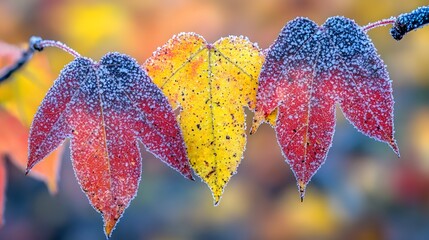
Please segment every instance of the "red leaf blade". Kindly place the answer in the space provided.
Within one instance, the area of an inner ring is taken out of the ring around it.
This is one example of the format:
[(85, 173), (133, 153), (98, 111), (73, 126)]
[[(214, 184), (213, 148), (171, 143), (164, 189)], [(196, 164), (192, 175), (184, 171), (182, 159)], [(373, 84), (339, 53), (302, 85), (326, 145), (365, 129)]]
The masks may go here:
[(260, 84), (257, 95), (256, 124), (260, 121), (260, 117), (266, 117), (278, 107), (279, 111), (276, 124), (276, 134), (283, 153), (295, 175), (302, 198), (306, 186), (316, 172), (324, 162), (332, 142), (335, 125), (335, 103), (339, 103), (349, 121), (361, 132), (380, 141), (389, 143), (394, 151), (399, 154), (393, 135), (393, 101), (391, 81), (384, 65), (367, 35), (351, 20), (341, 17), (334, 17), (327, 20), (323, 26), (319, 27), (312, 21), (304, 18), (298, 18), (288, 23), (282, 30), (278, 38), (269, 50), (259, 78)]
[(331, 69), (332, 78), (337, 82), (336, 94), (342, 110), (349, 121), (360, 131), (366, 135), (374, 138), (379, 141), (386, 142), (391, 146), (395, 153), (399, 155), (399, 150), (393, 135), (393, 105), (394, 105), (392, 85), (385, 66), (383, 62), (378, 55), (374, 46), (369, 38), (361, 29), (358, 25), (351, 20), (337, 17), (338, 18), (331, 18), (323, 25), (327, 29), (326, 34), (331, 42), (331, 47), (335, 47), (338, 55), (335, 60), (336, 67)]
[(125, 55), (115, 53), (111, 53), (104, 56), (99, 63), (95, 63), (88, 59), (78, 58), (68, 65), (48, 93), (34, 119), (29, 140), (30, 148), (28, 170), (60, 144), (66, 138), (71, 138), (71, 150), (73, 165), (78, 181), (95, 209), (102, 213), (105, 223), (105, 232), (108, 237), (137, 191), (141, 175), (141, 158), (138, 146), (138, 140), (144, 143), (147, 148), (162, 160), (185, 176), (192, 179), (191, 172), (181, 134), (173, 112), (166, 98), (139, 66), (135, 60)]

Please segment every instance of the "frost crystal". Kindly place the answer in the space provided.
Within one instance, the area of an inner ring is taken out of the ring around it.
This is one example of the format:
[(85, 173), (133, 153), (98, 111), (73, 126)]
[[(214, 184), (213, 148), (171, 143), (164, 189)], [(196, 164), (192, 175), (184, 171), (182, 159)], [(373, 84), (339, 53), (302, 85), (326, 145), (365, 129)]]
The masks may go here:
[(225, 187), (230, 178), (237, 172), (238, 166), (242, 158), (246, 142), (245, 129), (245, 115), (244, 106), (254, 108), (257, 87), (258, 83), (257, 78), (262, 65), (263, 59), (258, 48), (245, 37), (230, 36), (219, 40), (212, 44), (207, 42), (204, 38), (194, 33), (183, 33), (171, 39), (150, 58), (145, 62), (145, 68), (156, 84), (161, 88), (175, 108), (180, 105), (179, 121), (182, 128), (191, 166), (212, 191), (215, 203), (218, 204)]
[(398, 17), (394, 25), (391, 29), (390, 32), (392, 36), (395, 40), (401, 40), (405, 34), (415, 29), (420, 28), (427, 24), (429, 24), (429, 6), (425, 6), (419, 8), (415, 10), (410, 13), (402, 14)]
[(103, 57), (99, 63), (94, 63), (91, 59), (78, 58), (66, 66), (43, 101), (33, 121), (29, 141), (29, 155), (28, 170), (44, 158), (67, 138), (71, 138), (71, 151), (73, 166), (80, 185), (92, 204), (104, 217), (106, 236), (110, 234), (125, 209), (136, 194), (141, 175), (141, 158), (138, 146), (138, 140), (142, 142), (152, 153), (188, 178), (192, 178), (190, 169), (181, 133), (167, 99), (141, 68), (133, 58), (117, 53), (109, 53)]
[(328, 19), (324, 25), (320, 27), (310, 20), (305, 18), (298, 18), (285, 25), (278, 38), (269, 50), (259, 78), (260, 83), (257, 95), (257, 112), (255, 116), (262, 116), (266, 117), (278, 107), (279, 112), (276, 124), (276, 132), (279, 144), (298, 181), (298, 185), (303, 198), (306, 185), (325, 160), (332, 141), (335, 124), (335, 104), (338, 102), (347, 119), (361, 132), (380, 141), (389, 143), (395, 152), (399, 154), (393, 135), (393, 99), (391, 82), (384, 64), (376, 52), (375, 48), (366, 34), (354, 21), (343, 17), (334, 17)]

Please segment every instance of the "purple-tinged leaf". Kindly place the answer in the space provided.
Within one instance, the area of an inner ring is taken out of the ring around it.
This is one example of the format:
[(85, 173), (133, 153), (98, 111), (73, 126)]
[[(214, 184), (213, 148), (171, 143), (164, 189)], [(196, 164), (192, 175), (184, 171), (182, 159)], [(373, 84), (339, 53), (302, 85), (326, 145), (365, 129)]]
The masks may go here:
[(29, 140), (29, 155), (28, 170), (45, 157), (56, 148), (67, 138), (71, 138), (71, 152), (74, 169), (79, 183), (93, 206), (103, 215), (106, 235), (110, 235), (122, 213), (136, 194), (141, 175), (141, 158), (138, 145), (138, 140), (142, 142), (149, 150), (166, 163), (188, 178), (192, 179), (191, 172), (181, 134), (171, 107), (163, 94), (140, 67), (135, 60), (125, 55), (114, 53), (108, 53), (97, 63), (85, 58), (78, 58), (66, 66), (43, 101), (34, 119)]
[(288, 23), (281, 32), (278, 38), (269, 50), (259, 78), (260, 83), (257, 95), (257, 104), (254, 124), (257, 124), (278, 108), (278, 115), (275, 128), (278, 140), (283, 152), (297, 179), (302, 198), (304, 196), (305, 188), (312, 177), (324, 162), (332, 142), (335, 124), (335, 104), (338, 102), (347, 119), (361, 132), (380, 141), (387, 142), (399, 156), (399, 152), (393, 137), (393, 99), (391, 82), (384, 64), (378, 55), (371, 41), (363, 30), (351, 20), (343, 17), (334, 17), (328, 19), (324, 25), (319, 27), (311, 20), (304, 18), (298, 18)]

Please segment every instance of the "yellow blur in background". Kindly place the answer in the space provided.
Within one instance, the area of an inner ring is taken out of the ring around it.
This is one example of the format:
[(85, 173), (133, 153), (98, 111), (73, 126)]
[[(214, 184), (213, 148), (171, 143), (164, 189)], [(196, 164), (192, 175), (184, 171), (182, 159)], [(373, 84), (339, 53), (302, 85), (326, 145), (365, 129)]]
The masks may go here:
[[(398, 43), (389, 36), (389, 27), (372, 30), (369, 34), (387, 66), (394, 86), (396, 136), (402, 156), (399, 160), (388, 146), (360, 134), (339, 113), (333, 144), (326, 162), (309, 184), (304, 202), (300, 202), (295, 180), (278, 147), (273, 129), (264, 124), (255, 135), (249, 136), (244, 157), (235, 175), (226, 188), (220, 206), (212, 206), (211, 195), (205, 184), (199, 181), (188, 182), (147, 152), (143, 152), (143, 175), (139, 191), (113, 233), (112, 239), (424, 239), (429, 238), (429, 27), (411, 32)], [(316, 0), (219, 0), (129, 0), (125, 1), (69, 0), (1, 0), (0, 5), (0, 40), (19, 45), (34, 35), (64, 42), (84, 56), (97, 60), (109, 51), (118, 51), (131, 55), (141, 63), (176, 33), (192, 31), (202, 35), (209, 43), (229, 35), (244, 35), (264, 49), (269, 47), (287, 22), (299, 16), (306, 16), (321, 25), (330, 16), (342, 15), (354, 19), (360, 25), (408, 12), (425, 3), (424, 1)], [(0, 239), (103, 239), (102, 222), (98, 213), (92, 209), (76, 182), (67, 150), (64, 154), (58, 194), (52, 197), (43, 184), (25, 177), (19, 170), (8, 164), (9, 178), (4, 226), (0, 231)], [(47, 56), (53, 76), (57, 76), (64, 65), (73, 59), (57, 49), (47, 49), (41, 53)], [(252, 113), (248, 112), (246, 126), (250, 126)]]

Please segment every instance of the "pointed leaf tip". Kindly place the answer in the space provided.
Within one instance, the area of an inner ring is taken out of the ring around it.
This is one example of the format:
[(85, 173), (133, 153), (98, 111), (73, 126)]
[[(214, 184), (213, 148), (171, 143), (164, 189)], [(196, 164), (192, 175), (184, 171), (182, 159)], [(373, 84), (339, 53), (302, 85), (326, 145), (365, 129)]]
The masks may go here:
[(215, 207), (219, 206), (220, 202), (220, 197), (218, 196), (214, 196), (214, 202), (213, 203)]
[(252, 135), (256, 132), (259, 127), (264, 121), (265, 117), (264, 119), (264, 114), (261, 112), (257, 111), (255, 114), (253, 119), (253, 123), (250, 130), (250, 135)]
[[(298, 18), (288, 23), (282, 30), (274, 44), (269, 48), (259, 79), (256, 108), (266, 115), (278, 108), (275, 130), (279, 144), (288, 164), (298, 178), (308, 183), (326, 159), (333, 138), (335, 125), (335, 107), (338, 103), (347, 120), (355, 126), (358, 130), (366, 135), (383, 142), (389, 143), (395, 152), (400, 154), (395, 142), (391, 142), (393, 134), (393, 95), (392, 84), (385, 66), (368, 36), (353, 20), (342, 17), (331, 17), (321, 27), (309, 19)], [(301, 182), (300, 193), (304, 197), (304, 186)]]
[(221, 197), (223, 193), (223, 189), (215, 188), (210, 187), (210, 189), (212, 193), (213, 200), (213, 204), (214, 206), (218, 206), (220, 203)]
[(254, 117), (253, 116), (253, 121), (250, 132), (250, 135), (253, 135), (257, 131), (261, 124), (265, 122), (271, 125), (271, 126), (275, 126), (276, 125), (277, 113), (277, 108), (275, 108), (272, 112), (266, 115), (265, 115), (263, 111), (256, 111)]
[(305, 181), (299, 180), (298, 181), (298, 187), (300, 195), (300, 199), (302, 203), (303, 202), (305, 195), (306, 183), (303, 182)]
[(113, 219), (110, 219), (106, 220), (106, 221), (104, 229), (105, 233), (105, 234), (107, 238), (110, 238), (117, 222), (118, 221)]
[(400, 153), (399, 148), (395, 139), (392, 139), (389, 143), (389, 145), (398, 157), (399, 159), (400, 157)]
[(243, 155), (246, 142), (245, 107), (254, 108), (258, 83), (257, 77), (263, 62), (263, 58), (260, 49), (243, 37), (236, 37), (232, 36), (223, 38), (212, 44), (207, 43), (205, 39), (193, 33), (183, 33), (169, 40), (165, 45), (160, 48), (145, 62), (144, 67), (148, 74), (167, 96), (174, 108), (181, 108), (179, 115), (181, 127), (191, 166), (195, 172), (211, 189), (216, 206), (227, 183), (236, 172)]
[(187, 177), (189, 180), (194, 181), (195, 181), (195, 179), (190, 173)]
[(117, 221), (136, 194), (141, 177), (142, 162), (138, 141), (142, 142), (145, 147), (157, 157), (187, 178), (192, 178), (191, 171), (182, 136), (173, 111), (166, 97), (141, 68), (136, 61), (127, 55), (116, 53), (108, 53), (97, 63), (86, 58), (77, 58), (65, 67), (51, 89), (47, 93), (33, 121), (29, 141), (29, 158), (28, 170), (60, 145), (66, 138), (70, 138), (70, 146), (74, 171), (80, 185), (93, 207), (102, 213), (105, 220), (105, 234), (109, 237)]

